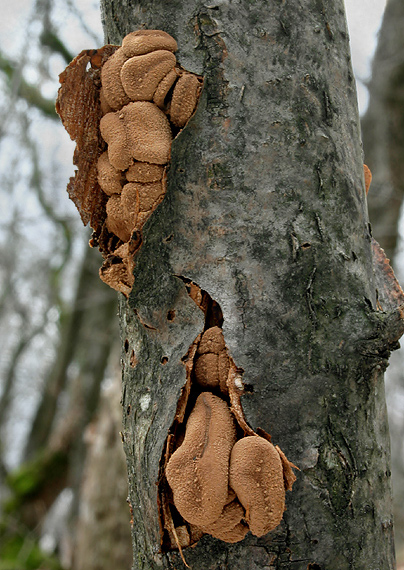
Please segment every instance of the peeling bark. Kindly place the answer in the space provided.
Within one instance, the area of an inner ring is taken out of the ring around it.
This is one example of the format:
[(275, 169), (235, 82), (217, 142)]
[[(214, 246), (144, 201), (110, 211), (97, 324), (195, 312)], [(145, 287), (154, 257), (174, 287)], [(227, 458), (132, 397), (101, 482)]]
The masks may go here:
[(124, 446), (127, 454), (135, 569), (183, 568), (179, 552), (161, 553), (157, 501), (159, 462), (186, 378), (184, 359), (193, 340), (204, 330), (204, 315), (188, 295), (184, 281), (193, 281), (220, 305), (223, 315), (223, 334), (231, 357), (244, 372), (243, 380), (249, 389), (241, 400), (247, 423), (255, 430), (261, 426), (301, 469), (293, 492), (287, 498), (287, 509), (280, 527), (260, 539), (249, 534), (241, 543), (228, 544), (206, 535), (194, 547), (183, 550), (186, 561), (194, 570), (224, 568), (250, 570), (258, 568), (313, 569), (394, 568), (394, 556), (390, 489), (389, 446), (382, 374), (403, 330), (402, 310), (404, 298), (382, 256), (374, 265), (366, 207), (358, 117), (343, 3), (306, 0), (296, 3), (241, 2), (206, 5), (196, 0), (152, 3), (102, 0), (107, 41), (119, 44), (125, 34), (141, 27), (165, 30), (179, 42), (178, 61), (188, 70), (204, 77), (204, 89), (195, 115), (173, 143), (166, 197), (143, 228), (143, 244), (135, 259), (134, 286), (129, 300), (121, 298), (120, 306), (123, 361)]

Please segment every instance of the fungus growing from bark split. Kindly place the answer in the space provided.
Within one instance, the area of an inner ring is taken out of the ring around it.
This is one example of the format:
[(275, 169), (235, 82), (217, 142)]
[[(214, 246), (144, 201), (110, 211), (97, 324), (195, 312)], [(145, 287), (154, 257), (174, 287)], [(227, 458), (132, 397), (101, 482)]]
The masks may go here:
[[(202, 78), (184, 70), (178, 65), (174, 53), (178, 47), (175, 39), (165, 32), (158, 30), (139, 30), (126, 35), (121, 46), (105, 46), (99, 50), (83, 50), (60, 76), (61, 87), (58, 94), (57, 111), (70, 135), (77, 143), (74, 160), (79, 169), (67, 188), (85, 223), (90, 222), (95, 231), (89, 245), (98, 246), (105, 260), (100, 272), (101, 279), (115, 289), (128, 295), (133, 284), (133, 259), (125, 259), (125, 255), (133, 255), (142, 243), (140, 230), (164, 196), (166, 187), (166, 168), (170, 160), (172, 139), (186, 124), (195, 110), (202, 86)], [(130, 241), (130, 247), (121, 247)], [(127, 183), (137, 183), (136, 188)], [(175, 83), (181, 80), (177, 90)], [(130, 195), (135, 200), (131, 204)]]
[[(198, 541), (202, 532), (229, 543), (241, 542), (249, 530), (257, 536), (262, 536), (280, 524), (285, 507), (285, 491), (291, 489), (296, 478), (292, 470), (295, 466), (289, 461), (279, 447), (272, 445), (270, 435), (260, 428), (255, 432), (247, 423), (241, 405), (241, 397), (244, 392), (241, 370), (237, 368), (228, 352), (222, 330), (223, 316), (220, 306), (195, 284), (184, 279), (189, 295), (205, 314), (205, 321), (214, 324), (197, 337), (191, 345), (185, 358), (187, 379), (178, 403), (176, 415), (167, 440), (167, 446), (163, 453), (159, 486), (159, 500), (161, 507), (162, 544), (164, 549), (178, 548), (180, 552), (183, 546), (176, 535), (174, 520), (183, 519), (179, 526), (188, 528), (189, 542), (186, 547)], [(226, 356), (226, 374), (221, 375), (218, 365), (219, 359)], [(188, 401), (197, 400), (194, 407), (187, 417)], [(216, 504), (215, 510), (208, 501), (208, 497), (214, 497)], [(218, 416), (226, 419), (226, 423), (218, 424)], [(178, 512), (174, 518), (171, 513), (174, 508)], [(220, 456), (222, 462), (214, 465)], [(228, 456), (229, 442), (232, 450)]]

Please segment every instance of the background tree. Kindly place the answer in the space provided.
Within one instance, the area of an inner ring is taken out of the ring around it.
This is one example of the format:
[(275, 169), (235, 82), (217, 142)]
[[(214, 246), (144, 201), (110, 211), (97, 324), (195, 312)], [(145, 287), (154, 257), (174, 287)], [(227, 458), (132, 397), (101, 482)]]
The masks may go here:
[[(86, 25), (80, 11), (73, 2), (34, 1), (23, 44), (14, 54), (2, 41), (0, 54), (1, 175), (2, 224), (0, 230), (1, 271), (0, 276), (0, 322), (2, 349), (0, 368), (2, 375), (0, 398), (1, 469), (0, 474), (0, 566), (19, 569), (44, 567), (59, 568), (61, 560), (65, 568), (98, 568), (101, 551), (112, 567), (130, 566), (129, 511), (126, 501), (126, 472), (118, 429), (111, 420), (111, 407), (98, 405), (104, 400), (102, 386), (119, 373), (110, 362), (117, 359), (118, 332), (116, 295), (99, 281), (97, 253), (87, 248), (88, 232), (84, 232), (74, 210), (66, 198), (66, 180), (71, 172), (71, 161), (63, 168), (53, 136), (63, 142), (62, 129), (55, 111), (55, 99), (58, 86), (56, 70), (62, 71), (80, 45), (66, 35), (73, 18), (87, 45), (101, 43), (101, 39)], [(112, 455), (114, 459), (104, 471), (103, 494), (94, 498), (91, 489), (92, 468), (97, 473), (100, 464), (92, 458), (95, 444), (98, 451), (105, 450), (105, 459)], [(83, 516), (90, 517), (99, 539), (83, 531)], [(83, 437), (101, 425), (99, 438)], [(116, 437), (102, 427), (106, 417)], [(83, 551), (92, 553), (84, 561)]]
[(128, 303), (121, 299), (121, 319), (124, 361), (125, 450), (127, 454), (133, 522), (135, 568), (179, 567), (182, 563), (177, 553), (157, 554), (159, 538), (156, 483), (160, 459), (185, 378), (182, 360), (196, 337), (204, 328), (204, 316), (187, 294), (185, 283), (194, 282), (222, 307), (224, 339), (236, 364), (243, 369), (248, 391), (242, 401), (249, 424), (267, 430), (301, 470), (282, 524), (275, 532), (259, 540), (250, 535), (243, 542), (232, 546), (206, 536), (193, 548), (186, 551), (187, 562), (194, 568), (329, 568), (394, 567), (388, 434), (382, 373), (403, 329), (400, 310), (403, 299), (376, 246), (373, 250), (365, 204), (359, 125), (343, 3), (300, 2), (300, 6), (265, 2), (205, 5), (197, 1), (171, 4), (138, 2), (123, 5), (117, 0), (102, 1), (107, 40), (118, 44), (126, 33), (141, 26), (166, 30), (179, 41), (178, 59), (185, 68), (205, 76), (205, 87), (196, 115), (173, 144), (167, 195), (147, 226), (135, 271), (135, 285)]

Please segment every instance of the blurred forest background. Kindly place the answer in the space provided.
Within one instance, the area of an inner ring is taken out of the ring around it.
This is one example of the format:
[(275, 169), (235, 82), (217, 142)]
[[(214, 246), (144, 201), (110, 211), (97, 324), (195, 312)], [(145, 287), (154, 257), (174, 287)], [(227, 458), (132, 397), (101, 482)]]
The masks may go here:
[[(98, 0), (16, 0), (4, 7), (0, 29), (0, 341), (2, 349), (0, 356), (0, 570), (93, 570), (114, 567), (124, 570), (131, 567), (130, 513), (126, 500), (126, 468), (119, 434), (121, 421), (120, 390), (120, 350), (116, 294), (98, 279), (99, 253), (87, 247), (90, 231), (84, 228), (65, 190), (68, 179), (73, 173), (73, 147), (54, 110), (59, 74), (80, 50), (104, 45)], [(388, 0), (382, 22), (385, 0), (346, 0), (347, 11), (362, 120), (365, 160), (374, 175), (368, 201), (373, 233), (391, 259), (398, 278), (404, 278), (401, 207), (404, 195), (404, 5), (403, 0)], [(385, 379), (392, 444), (397, 553), (400, 564), (404, 564), (404, 360), (402, 350), (394, 354)]]

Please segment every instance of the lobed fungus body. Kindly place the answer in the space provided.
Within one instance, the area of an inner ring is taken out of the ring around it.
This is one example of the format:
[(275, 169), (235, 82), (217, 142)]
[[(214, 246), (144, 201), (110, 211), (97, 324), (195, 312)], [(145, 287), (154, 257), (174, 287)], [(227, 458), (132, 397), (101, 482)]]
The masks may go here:
[(130, 58), (123, 65), (120, 74), (122, 84), (125, 92), (131, 101), (151, 101), (158, 85), (163, 79), (174, 67), (176, 63), (176, 58), (174, 54), (165, 50), (159, 50), (143, 55)]
[(131, 165), (126, 173), (126, 179), (130, 182), (148, 183), (160, 181), (162, 180), (163, 176), (164, 167), (160, 165), (152, 164), (145, 162), (136, 162)]
[(109, 160), (108, 153), (104, 152), (99, 158), (97, 164), (98, 178), (98, 182), (101, 188), (106, 194), (110, 196), (113, 194), (120, 194), (122, 190), (122, 172), (113, 167)]
[(134, 160), (148, 162), (162, 165), (167, 164), (170, 158), (172, 135), (168, 119), (160, 109), (151, 102), (133, 102), (114, 113), (109, 113), (102, 117), (100, 124), (101, 135), (108, 144), (108, 156), (110, 164), (118, 170), (127, 170)]
[[(159, 30), (139, 30), (129, 34), (123, 39), (122, 46), (105, 46), (99, 50), (84, 50), (60, 76), (61, 87), (58, 94), (57, 109), (70, 136), (77, 141), (78, 173), (68, 186), (69, 193), (79, 210), (84, 223), (90, 222), (95, 232), (89, 244), (98, 246), (104, 257), (104, 264), (100, 272), (101, 279), (117, 290), (129, 294), (134, 278), (126, 272), (133, 271), (133, 262), (120, 256), (127, 250), (121, 249), (122, 243), (129, 243), (135, 230), (137, 234), (127, 251), (135, 252), (142, 242), (140, 230), (164, 196), (166, 187), (165, 168), (169, 164), (173, 134), (185, 126), (195, 109), (202, 85), (201, 78), (182, 69), (176, 59), (177, 42), (166, 32)], [(169, 121), (171, 106), (174, 120)], [(134, 197), (135, 203), (130, 203), (129, 196)], [(137, 187), (126, 186), (130, 183), (136, 183)]]
[(106, 208), (108, 229), (120, 238), (124, 242), (128, 242), (136, 225), (140, 207), (140, 202), (139, 193), (136, 185), (130, 184), (126, 184), (122, 190), (121, 194), (113, 194), (108, 200)]
[(208, 328), (203, 334), (198, 346), (197, 351), (198, 354), (206, 354), (211, 353), (218, 354), (225, 349), (225, 341), (223, 335), (222, 329), (217, 326), (213, 326), (215, 327)]
[(194, 371), (196, 380), (202, 387), (210, 389), (219, 388), (223, 393), (227, 393), (227, 386), (226, 384), (230, 365), (229, 364), (229, 359), (226, 353), (225, 352), (218, 354), (209, 353), (198, 356), (195, 363)]
[(163, 110), (167, 108), (166, 101), (167, 96), (170, 90), (177, 79), (181, 76), (181, 71), (177, 68), (173, 68), (161, 81), (157, 87), (153, 96), (153, 101), (157, 106)]
[(121, 69), (128, 59), (123, 50), (120, 48), (109, 58), (102, 68), (101, 73), (101, 79), (103, 96), (104, 100), (111, 109), (115, 111), (118, 110), (131, 101), (129, 97), (126, 93), (121, 80)]
[(246, 511), (246, 519), (252, 533), (259, 537), (265, 535), (279, 525), (285, 508), (285, 489), (282, 463), (278, 451), (270, 442), (259, 436), (248, 436), (237, 441), (232, 450), (230, 462), (230, 472), (229, 483)]
[(178, 127), (182, 127), (187, 123), (195, 108), (199, 97), (199, 87), (197, 78), (193, 74), (185, 73), (179, 79), (174, 88), (170, 111), (170, 119), (173, 124)]
[(173, 493), (174, 503), (178, 511), (186, 521), (197, 526), (202, 527), (209, 525), (219, 518), (227, 501), (228, 493), (229, 459), (231, 450), (236, 440), (236, 430), (233, 418), (227, 405), (223, 400), (209, 392), (203, 392), (199, 396), (187, 422), (184, 441), (171, 457), (166, 467), (165, 474)]
[[(201, 531), (226, 542), (233, 543), (241, 541), (249, 531), (258, 536), (262, 536), (275, 528), (281, 522), (285, 506), (285, 491), (291, 489), (296, 478), (292, 470), (295, 466), (289, 462), (281, 450), (270, 442), (270, 435), (258, 427), (256, 433), (247, 423), (244, 417), (240, 397), (244, 393), (241, 377), (242, 371), (237, 368), (229, 355), (221, 327), (217, 325), (209, 328), (196, 338), (187, 355), (187, 388), (180, 399), (181, 411), (177, 410), (176, 417), (185, 422), (185, 439), (171, 456), (165, 458), (165, 477), (172, 491), (172, 503), (185, 521), (191, 525), (190, 530), (191, 544), (200, 538), (192, 539), (195, 526)], [(203, 484), (198, 476), (192, 478), (196, 471), (203, 445), (202, 441), (209, 442), (209, 446), (228, 460), (227, 499), (225, 495), (226, 483), (223, 479), (224, 471), (220, 471), (220, 478), (213, 468), (209, 470), (209, 478), (202, 478), (209, 483)], [(230, 413), (236, 436), (228, 458), (228, 447), (223, 446), (223, 435), (217, 430), (207, 430), (207, 422), (217, 421), (207, 410), (201, 407), (202, 399), (206, 402), (206, 398), (222, 409)], [(209, 318), (210, 322), (222, 322), (221, 308), (204, 292), (190, 281), (187, 285), (188, 294)], [(204, 489), (209, 489), (210, 494), (215, 497), (218, 508), (214, 512), (200, 499)], [(205, 391), (197, 398), (195, 407), (187, 420), (185, 412), (188, 397), (202, 389)], [(198, 506), (206, 510), (211, 520), (207, 523)], [(221, 500), (216, 497), (217, 485), (221, 485)]]
[(197, 355), (194, 368), (195, 379), (203, 388), (208, 389), (220, 388), (223, 393), (227, 393), (227, 380), (230, 366), (230, 362), (227, 353), (222, 330), (217, 326), (207, 329), (203, 334), (197, 350)]
[(157, 50), (167, 50), (173, 52), (177, 51), (177, 43), (175, 39), (167, 33), (161, 30), (140, 30), (127, 34), (122, 42), (122, 50), (127, 58), (145, 54)]

